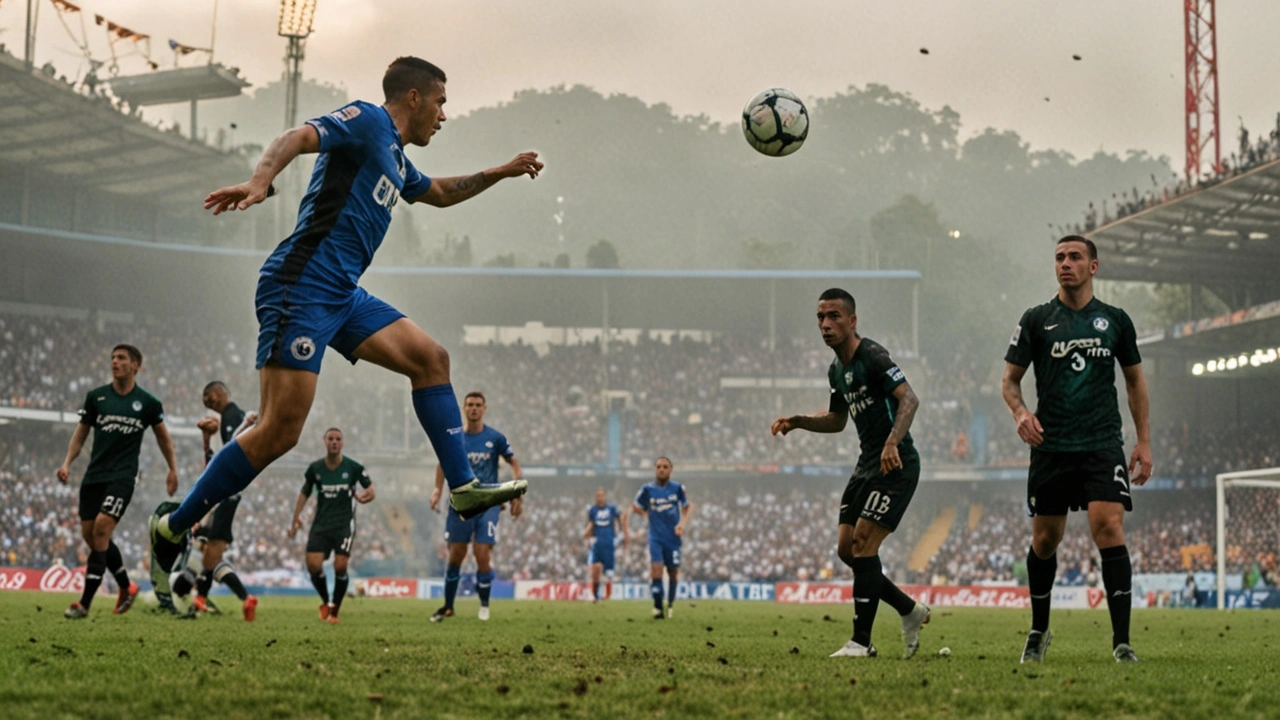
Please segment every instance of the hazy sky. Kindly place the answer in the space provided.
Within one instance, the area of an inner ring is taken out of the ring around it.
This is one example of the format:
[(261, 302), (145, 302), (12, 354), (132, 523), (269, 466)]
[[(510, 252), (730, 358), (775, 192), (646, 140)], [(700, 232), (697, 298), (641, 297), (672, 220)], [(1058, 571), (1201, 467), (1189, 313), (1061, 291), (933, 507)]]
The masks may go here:
[[(450, 108), (456, 113), (509, 100), (516, 90), (578, 83), (668, 104), (679, 114), (702, 114), (735, 123), (745, 100), (766, 86), (786, 86), (806, 98), (827, 95), (853, 84), (884, 83), (934, 109), (948, 104), (961, 113), (966, 138), (987, 126), (1015, 129), (1036, 148), (1064, 148), (1082, 157), (1100, 148), (1112, 151), (1141, 148), (1170, 156), (1176, 169), (1183, 165), (1182, 3), (1175, 0), (805, 0), (652, 0), (643, 3), (599, 0), (318, 0), (314, 34), (307, 45), (306, 75), (346, 85), (354, 97), (380, 100), (379, 80), (386, 63), (397, 54), (418, 54), (442, 66), (449, 75)], [(1234, 147), (1239, 115), (1255, 133), (1273, 127), (1280, 102), (1273, 73), (1280, 65), (1278, 0), (1230, 0), (1219, 4), (1218, 31), (1225, 152)], [(214, 0), (81, 0), (89, 14), (90, 41), (101, 53), (104, 32), (91, 24), (94, 11), (154, 38), (154, 59), (171, 65), (168, 37), (196, 46), (208, 44)], [(280, 75), (285, 41), (275, 35), (278, 4), (272, 0), (218, 0), (216, 59), (239, 68), (256, 84)], [(41, 18), (37, 58), (73, 70), (78, 51), (47, 0), (39, 0)], [(1, 0), (0, 41), (19, 47), (25, 2)]]

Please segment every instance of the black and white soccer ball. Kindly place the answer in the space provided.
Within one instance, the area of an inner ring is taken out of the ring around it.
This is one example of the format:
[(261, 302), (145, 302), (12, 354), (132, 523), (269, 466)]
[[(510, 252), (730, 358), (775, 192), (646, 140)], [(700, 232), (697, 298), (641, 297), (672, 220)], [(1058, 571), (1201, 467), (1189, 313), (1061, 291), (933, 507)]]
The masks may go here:
[(751, 99), (743, 110), (742, 125), (746, 140), (758, 152), (773, 157), (781, 157), (793, 153), (801, 147), (807, 136), (809, 128), (809, 116), (806, 108), (800, 98), (790, 91), (782, 88), (771, 88), (761, 92)]

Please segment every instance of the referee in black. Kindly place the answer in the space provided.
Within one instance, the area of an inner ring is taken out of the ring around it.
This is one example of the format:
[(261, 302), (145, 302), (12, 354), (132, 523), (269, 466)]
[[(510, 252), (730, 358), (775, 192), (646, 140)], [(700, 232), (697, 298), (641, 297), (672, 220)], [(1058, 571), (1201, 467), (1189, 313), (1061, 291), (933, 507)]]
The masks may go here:
[[(1123, 530), (1124, 513), (1132, 510), (1131, 485), (1143, 485), (1152, 473), (1148, 396), (1133, 324), (1125, 311), (1094, 298), (1092, 280), (1099, 267), (1095, 243), (1075, 234), (1057, 241), (1054, 265), (1059, 287), (1057, 295), (1047, 303), (1026, 310), (1013, 334), (1006, 356), (1006, 369), (1002, 385), (1003, 397), (1015, 419), (1018, 436), (1031, 447), (1027, 494), (1028, 510), (1033, 519), (1033, 536), (1027, 559), (1032, 619), (1021, 662), (1042, 662), (1052, 637), (1049, 628), (1050, 602), (1057, 566), (1056, 549), (1062, 539), (1069, 511), (1087, 510), (1091, 533), (1101, 556), (1101, 567), (1113, 632), (1113, 656), (1117, 662), (1138, 662), (1129, 638), (1132, 570)], [(1114, 369), (1118, 362), (1123, 373), (1130, 411), (1136, 427), (1137, 442), (1126, 464)], [(1034, 415), (1024, 403), (1020, 382), (1030, 365), (1034, 365), (1038, 405)]]

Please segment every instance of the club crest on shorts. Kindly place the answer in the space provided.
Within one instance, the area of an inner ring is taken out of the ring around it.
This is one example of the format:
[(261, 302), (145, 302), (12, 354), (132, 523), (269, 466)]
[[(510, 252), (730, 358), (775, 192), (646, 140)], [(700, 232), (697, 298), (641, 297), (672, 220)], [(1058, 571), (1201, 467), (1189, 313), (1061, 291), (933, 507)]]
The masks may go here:
[(142, 410), (143, 406), (141, 402), (135, 399), (132, 404), (132, 408), (135, 412), (139, 412)]
[(853, 373), (850, 371), (845, 373), (845, 384), (848, 385), (852, 384), (853, 378)]
[(309, 337), (303, 336), (295, 338), (291, 345), (291, 352), (294, 358), (300, 361), (305, 361), (310, 359), (314, 355), (315, 349), (315, 345)]
[(1095, 329), (1100, 332), (1105, 332), (1109, 326), (1109, 321), (1103, 317), (1095, 317), (1092, 322)]

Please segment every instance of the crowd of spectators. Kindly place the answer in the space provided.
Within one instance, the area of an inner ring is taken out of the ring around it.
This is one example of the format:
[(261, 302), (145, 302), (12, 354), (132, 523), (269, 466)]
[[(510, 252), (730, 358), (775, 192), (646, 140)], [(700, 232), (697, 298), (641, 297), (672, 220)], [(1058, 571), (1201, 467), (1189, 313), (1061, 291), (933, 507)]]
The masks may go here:
[[(83, 564), (87, 557), (78, 516), (79, 479), (88, 455), (88, 446), (73, 469), (73, 480), (65, 486), (57, 481), (54, 472), (65, 455), (71, 426), (0, 427), (0, 565), (41, 568), (57, 563), (73, 566)], [(257, 572), (279, 570), (300, 571), (303, 567), (306, 533), (289, 540), (286, 534), (302, 482), (302, 468), (272, 468), (244, 491), (233, 527), (236, 540), (225, 555), (250, 581)], [(131, 570), (145, 574), (149, 516), (166, 497), (162, 484), (167, 470), (156, 448), (147, 439), (141, 456), (140, 477), (129, 507), (113, 536)], [(362, 562), (376, 562), (405, 549), (388, 527), (384, 507), (395, 502), (395, 495), (379, 495), (379, 503), (358, 510), (359, 550), (353, 561), (358, 569)], [(203, 455), (196, 440), (178, 440), (180, 488), (189, 488), (203, 467)], [(311, 500), (303, 514), (304, 525), (308, 527), (315, 503)]]
[(1088, 232), (1112, 222), (1195, 191), (1207, 188), (1251, 170), (1260, 165), (1280, 159), (1280, 113), (1277, 113), (1275, 128), (1251, 141), (1249, 130), (1241, 126), (1237, 135), (1238, 150), (1229, 154), (1222, 162), (1220, 168), (1212, 168), (1202, 177), (1191, 179), (1174, 173), (1168, 182), (1162, 185), (1152, 174), (1152, 189), (1140, 191), (1136, 186), (1127, 191), (1112, 194), (1109, 200), (1104, 198), (1097, 206), (1091, 201), (1083, 214), (1083, 221), (1059, 230), (1070, 230), (1076, 234)]
[[(619, 463), (625, 467), (644, 467), (657, 453), (696, 462), (822, 464), (852, 464), (859, 452), (855, 434), (770, 436), (769, 425), (777, 415), (824, 411), (829, 400), (824, 380), (831, 353), (816, 342), (783, 342), (770, 350), (763, 341), (726, 337), (714, 341), (641, 339), (634, 343), (614, 342), (607, 351), (597, 343), (551, 346), (540, 353), (526, 344), (458, 345), (451, 353), (455, 388), (481, 388), (491, 400), (491, 421), (511, 438), (525, 464), (582, 465), (609, 462), (607, 437), (611, 409), (619, 427)], [(177, 324), (122, 323), (87, 317), (0, 314), (0, 362), (11, 369), (0, 378), (0, 406), (76, 411), (88, 390), (106, 383), (109, 349), (122, 339), (143, 349), (144, 363), (137, 382), (162, 400), (171, 425), (191, 424), (202, 415), (201, 390), (212, 378), (226, 381), (241, 404), (251, 408), (254, 388), (253, 349), (243, 337)], [(965, 364), (965, 356), (949, 358), (944, 367), (911, 356), (901, 338), (881, 338), (893, 350), (928, 408), (917, 419), (912, 431), (925, 463), (973, 463), (980, 454), (956, 451), (958, 439), (967, 429), (975, 396), (996, 386), (991, 363)], [(386, 372), (333, 373), (320, 385), (312, 415), (373, 446), (417, 453), (426, 440), (412, 421), (406, 384)], [(735, 378), (804, 380), (807, 388), (771, 391), (724, 382)], [(1025, 448), (992, 440), (988, 445), (989, 462), (1025, 462)]]

